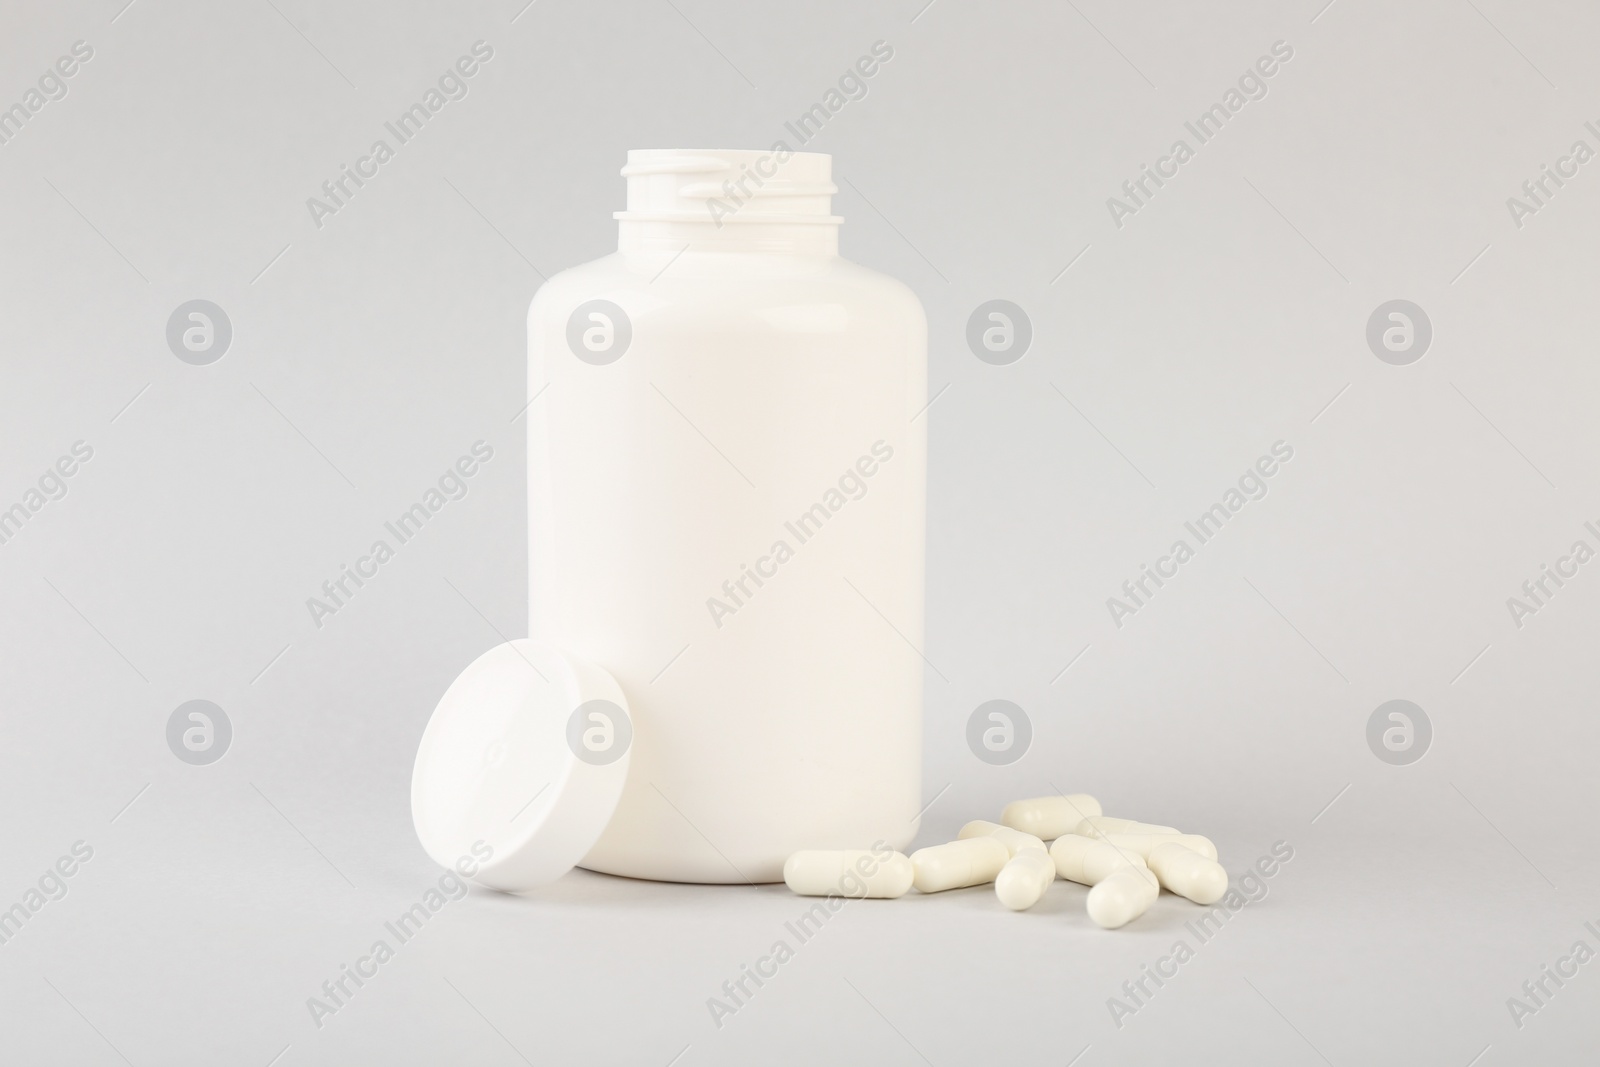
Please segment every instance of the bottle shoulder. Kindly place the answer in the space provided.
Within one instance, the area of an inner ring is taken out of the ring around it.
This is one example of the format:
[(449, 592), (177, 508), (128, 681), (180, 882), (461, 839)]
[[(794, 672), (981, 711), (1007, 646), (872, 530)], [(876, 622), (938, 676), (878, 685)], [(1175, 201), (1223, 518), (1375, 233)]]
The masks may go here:
[(535, 291), (530, 303), (530, 315), (537, 314), (543, 308), (554, 303), (567, 304), (578, 302), (616, 287), (625, 274), (614, 261), (620, 258), (620, 253), (614, 253), (562, 270), (544, 280)]
[(907, 318), (925, 326), (926, 318), (922, 303), (911, 288), (894, 278), (841, 257), (800, 257), (714, 253), (696, 254), (691, 250), (675, 257), (670, 253), (613, 253), (554, 274), (537, 289), (529, 308), (530, 321), (552, 316), (564, 320), (574, 307), (590, 300), (607, 299), (625, 306), (635, 304), (641, 313), (674, 306), (707, 305), (728, 311), (777, 305), (842, 304), (874, 309), (886, 315)]

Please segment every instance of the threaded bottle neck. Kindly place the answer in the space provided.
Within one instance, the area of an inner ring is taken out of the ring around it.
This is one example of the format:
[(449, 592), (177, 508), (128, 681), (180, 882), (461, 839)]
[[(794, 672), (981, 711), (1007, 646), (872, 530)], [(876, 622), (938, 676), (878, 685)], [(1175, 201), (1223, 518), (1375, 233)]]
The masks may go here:
[(627, 209), (614, 215), (619, 221), (619, 250), (641, 251), (690, 246), (697, 250), (781, 252), (809, 255), (837, 255), (837, 229), (842, 220), (831, 214), (831, 197), (838, 190), (831, 180), (831, 155), (815, 153), (795, 153), (779, 147), (768, 151), (651, 149), (630, 151), (622, 174), (627, 180)]

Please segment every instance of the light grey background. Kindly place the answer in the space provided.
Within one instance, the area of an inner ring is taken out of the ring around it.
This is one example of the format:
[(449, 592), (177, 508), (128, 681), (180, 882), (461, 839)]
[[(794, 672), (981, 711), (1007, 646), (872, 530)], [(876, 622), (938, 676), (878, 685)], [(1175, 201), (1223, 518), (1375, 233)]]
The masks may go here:
[[(1595, 632), (1600, 563), (1590, 563), (1519, 630), (1505, 603), (1600, 518), (1594, 306), (1600, 162), (1590, 162), (1519, 229), (1505, 202), (1600, 120), (1599, 12), (1579, 2), (1309, 0), (1293, 3), (724, 3), (702, 0), (474, 4), (7, 0), (0, 23), (0, 107), (16, 102), (79, 39), (95, 54), (0, 152), (0, 508), (12, 505), (78, 439), (95, 455), (1, 550), (0, 909), (81, 839), (94, 855), (0, 952), (0, 1059), (33, 1064), (700, 1063), (1576, 1063), (1594, 1057), (1600, 963), (1589, 963), (1518, 1029), (1505, 1002), (1597, 923)], [(1106, 1002), (1181, 937), (1196, 908), (1170, 896), (1120, 934), (1089, 925), (1080, 888), (1060, 882), (1034, 913), (1005, 914), (987, 890), (851, 905), (719, 1029), (705, 1006), (804, 909), (786, 890), (655, 885), (576, 873), (531, 900), (476, 893), (447, 907), (320, 1029), (305, 1004), (437, 878), (409, 827), (409, 765), (428, 711), (462, 665), (525, 623), (524, 499), (524, 310), (541, 277), (612, 249), (628, 147), (767, 147), (880, 38), (895, 55), (807, 147), (835, 154), (844, 254), (912, 284), (930, 311), (931, 343), (926, 844), (1022, 795), (1086, 789), (1117, 812), (1210, 834), (1236, 876), (1280, 839), (1296, 850), (1269, 888), (1119, 1029)], [(480, 438), (495, 459), (346, 606), (317, 629), (305, 603)], [(319, 230), (304, 203), (480, 39), (495, 53), (455, 100)], [(1104, 603), (1280, 439), (1295, 458), (1120, 630)], [(1267, 87), (1119, 230), (1105, 204), (1280, 39), (1295, 50)], [(997, 297), (1026, 308), (1036, 336), (1022, 361), (991, 367), (965, 348), (966, 316)], [(1033, 749), (1009, 767), (979, 762), (963, 740), (972, 709), (1004, 697), (1032, 716)], [(1396, 697), (1425, 708), (1435, 733), (1425, 759), (1391, 767), (1366, 747), (1368, 715)], [(1425, 308), (1435, 337), (1419, 363), (1391, 367), (1366, 347), (1367, 316), (1393, 298)], [(235, 735), (223, 760), (191, 767), (166, 748), (167, 717), (192, 698), (224, 707)], [(200, 297), (226, 309), (232, 348), (209, 367), (181, 363), (164, 341), (172, 309)]]

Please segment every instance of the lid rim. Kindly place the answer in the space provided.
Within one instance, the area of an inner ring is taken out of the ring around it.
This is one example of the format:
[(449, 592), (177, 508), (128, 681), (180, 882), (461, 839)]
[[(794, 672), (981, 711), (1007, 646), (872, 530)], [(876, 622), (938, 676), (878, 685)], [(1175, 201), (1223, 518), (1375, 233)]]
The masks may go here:
[[(579, 863), (603, 833), (621, 797), (631, 759), (633, 724), (624, 694), (614, 678), (600, 668), (533, 639), (525, 638), (497, 645), (477, 657), (452, 682), (435, 707), (419, 743), (411, 781), (412, 825), (425, 852), (436, 862), (481, 885), (510, 893), (551, 882)], [(594, 701), (607, 702), (624, 717), (626, 729), (613, 732), (624, 744), (620, 754), (600, 762), (580, 756), (569, 739), (577, 709)], [(543, 810), (523, 827), (512, 827), (536, 801)], [(506, 796), (530, 797), (507, 819)]]

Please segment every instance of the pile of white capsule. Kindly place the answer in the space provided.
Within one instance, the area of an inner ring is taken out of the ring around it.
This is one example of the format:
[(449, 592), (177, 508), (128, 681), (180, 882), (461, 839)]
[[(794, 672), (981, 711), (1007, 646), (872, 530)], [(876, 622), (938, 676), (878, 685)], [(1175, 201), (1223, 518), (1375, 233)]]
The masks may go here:
[(1012, 910), (1025, 910), (1037, 903), (1058, 876), (1091, 887), (1085, 905), (1092, 922), (1111, 930), (1142, 916), (1164, 888), (1203, 906), (1217, 902), (1227, 890), (1228, 878), (1211, 840), (1167, 826), (1105, 816), (1098, 801), (1085, 793), (1018, 800), (1004, 807), (999, 823), (975, 820), (962, 827), (956, 841), (924, 848), (908, 856), (891, 850), (801, 851), (790, 856), (784, 867), (785, 884), (797, 894), (887, 898), (901, 897), (913, 887), (924, 894), (992, 883), (999, 903)]

